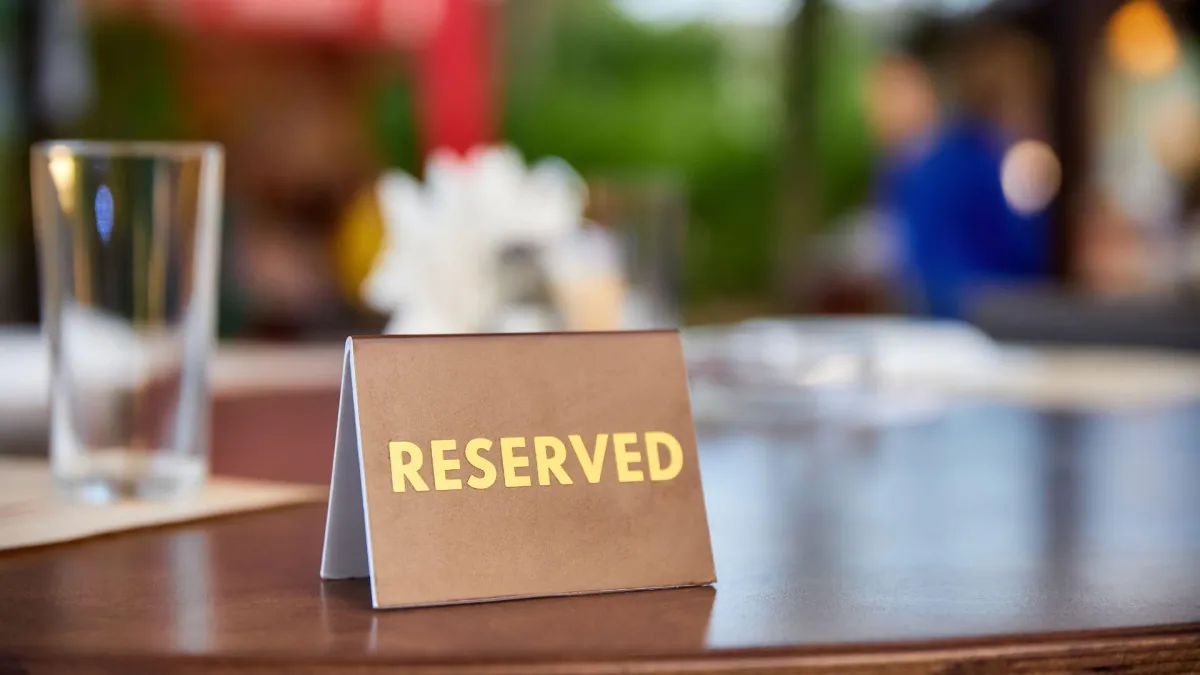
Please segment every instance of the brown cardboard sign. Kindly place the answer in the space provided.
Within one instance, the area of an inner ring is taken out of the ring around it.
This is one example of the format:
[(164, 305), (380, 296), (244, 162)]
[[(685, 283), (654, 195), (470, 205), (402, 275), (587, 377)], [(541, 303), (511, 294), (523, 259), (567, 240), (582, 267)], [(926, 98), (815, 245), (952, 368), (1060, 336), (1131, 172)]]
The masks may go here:
[(359, 337), (347, 342), (321, 577), (328, 579), (370, 576), (375, 608), (433, 605), (711, 584), (715, 580), (680, 338), (676, 331)]

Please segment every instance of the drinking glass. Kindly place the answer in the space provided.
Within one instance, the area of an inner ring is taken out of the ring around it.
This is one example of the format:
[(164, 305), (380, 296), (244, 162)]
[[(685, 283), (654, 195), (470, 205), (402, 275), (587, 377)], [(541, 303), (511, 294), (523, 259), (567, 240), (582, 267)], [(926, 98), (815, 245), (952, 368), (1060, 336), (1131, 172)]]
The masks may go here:
[(185, 496), (202, 486), (207, 474), (208, 413), (206, 364), (214, 338), (222, 192), (223, 152), (219, 145), (204, 143), (138, 143), (75, 141), (50, 141), (34, 145), (31, 154), (32, 187), (41, 277), (43, 327), (52, 355), (50, 457), (56, 489), (72, 499), (102, 503), (128, 497), (166, 499)]

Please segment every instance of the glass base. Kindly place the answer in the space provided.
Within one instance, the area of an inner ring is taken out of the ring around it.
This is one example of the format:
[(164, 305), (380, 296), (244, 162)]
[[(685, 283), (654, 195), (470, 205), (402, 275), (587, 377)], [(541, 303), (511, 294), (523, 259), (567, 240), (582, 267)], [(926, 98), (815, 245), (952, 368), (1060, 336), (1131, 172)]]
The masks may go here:
[(132, 468), (127, 461), (118, 466), (111, 462), (94, 462), (83, 471), (77, 471), (55, 476), (55, 489), (60, 495), (69, 500), (91, 504), (103, 504), (132, 499), (162, 501), (185, 499), (196, 494), (203, 485), (207, 474), (206, 463), (202, 458), (181, 458), (155, 457), (148, 461), (138, 462)]

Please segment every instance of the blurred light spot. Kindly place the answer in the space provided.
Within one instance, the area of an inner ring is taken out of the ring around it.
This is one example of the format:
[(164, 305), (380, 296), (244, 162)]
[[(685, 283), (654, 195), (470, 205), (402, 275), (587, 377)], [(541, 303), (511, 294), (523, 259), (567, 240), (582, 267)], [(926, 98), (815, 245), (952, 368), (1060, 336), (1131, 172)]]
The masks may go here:
[(741, 0), (734, 2), (727, 0), (617, 0), (617, 6), (628, 15), (640, 22), (660, 24), (713, 23), (727, 23), (747, 25), (779, 25), (787, 20), (794, 6), (790, 0)]
[(901, 11), (912, 11), (921, 12), (934, 11), (938, 13), (961, 14), (977, 10), (988, 4), (989, 0), (836, 0), (836, 4), (856, 12), (880, 14)]
[(95, 198), (94, 207), (97, 231), (106, 244), (110, 239), (113, 227), (114, 215), (114, 202), (110, 191), (108, 187), (102, 185), (98, 190)]
[(59, 145), (51, 147), (48, 151), (48, 170), (52, 181), (58, 193), (60, 205), (64, 212), (69, 213), (73, 212), (75, 207), (74, 191), (75, 185), (75, 163), (71, 153), (67, 147)]
[(385, 38), (396, 44), (407, 46), (424, 44), (443, 20), (445, 13), (445, 0), (421, 0), (417, 2), (410, 0), (383, 0), (380, 6), (380, 27)]
[(1135, 76), (1146, 77), (1161, 75), (1173, 69), (1180, 60), (1180, 48), (1178, 38), (1165, 11), (1155, 0), (1130, 0), (1113, 14), (1107, 25), (1106, 40), (1109, 57), (1117, 67)]
[(1058, 193), (1061, 185), (1061, 163), (1052, 149), (1043, 141), (1025, 140), (1012, 145), (1003, 159), (1001, 170), (1001, 182), (1004, 196), (1010, 207), (1019, 214), (1030, 215), (1044, 210)]
[(862, 376), (863, 364), (862, 358), (856, 355), (832, 355), (818, 363), (800, 377), (803, 385), (814, 387), (853, 383)]

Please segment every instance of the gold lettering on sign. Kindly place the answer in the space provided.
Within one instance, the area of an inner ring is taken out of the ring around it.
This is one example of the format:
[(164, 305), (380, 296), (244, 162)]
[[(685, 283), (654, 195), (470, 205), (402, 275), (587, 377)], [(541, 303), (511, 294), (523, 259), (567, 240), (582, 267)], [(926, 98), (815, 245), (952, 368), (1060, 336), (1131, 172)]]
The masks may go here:
[(589, 483), (598, 483), (601, 478), (603, 467), (603, 462), (607, 446), (608, 434), (597, 434), (593, 453), (589, 453), (580, 435), (570, 435), (569, 439), (576, 456)]
[(534, 438), (535, 456), (539, 485), (549, 485), (551, 474), (559, 484), (570, 485), (574, 482), (562, 467), (567, 457), (566, 448), (560, 439), (552, 436), (538, 436)]
[(461, 479), (448, 477), (448, 472), (458, 470), (461, 462), (457, 459), (450, 459), (445, 456), (446, 451), (456, 450), (456, 442), (452, 440), (433, 440), (431, 444), (431, 452), (434, 475), (434, 482), (435, 490), (458, 490), (462, 489)]
[(405, 492), (405, 482), (411, 483), (415, 490), (420, 492), (429, 491), (428, 486), (418, 472), (423, 462), (423, 457), (420, 447), (413, 443), (392, 441), (389, 445), (389, 457), (391, 465), (393, 492)]
[[(671, 434), (664, 432), (648, 432), (644, 435), (649, 473), (652, 481), (661, 481), (670, 480), (676, 477), (682, 468), (683, 460), (683, 452), (679, 443)], [(663, 466), (659, 447), (666, 447), (669, 456), (667, 465)]]
[(505, 487), (527, 487), (531, 485), (531, 480), (529, 476), (516, 474), (517, 468), (529, 467), (529, 458), (523, 455), (519, 456), (514, 453), (515, 448), (525, 448), (526, 442), (524, 437), (504, 437), (500, 439), (502, 460)]
[[(530, 487), (536, 474), (537, 486), (589, 484), (599, 483), (607, 475), (622, 483), (673, 480), (681, 473), (684, 463), (684, 453), (680, 442), (668, 432), (650, 431), (641, 434), (629, 432), (596, 435), (590, 444), (579, 434), (568, 434), (566, 442), (556, 436), (533, 436), (532, 441), (532, 458), (526, 449), (529, 445), (527, 437), (499, 437), (499, 470), (495, 459), (490, 458), (494, 447), (493, 439), (473, 438), (463, 446), (462, 457), (471, 470), (469, 476), (464, 469), (463, 461), (453, 455), (459, 447), (455, 439), (436, 439), (429, 442), (429, 460), (426, 464), (424, 447), (409, 441), (389, 441), (389, 454), (393, 492), (428, 492), (430, 487), (422, 471), (431, 478), (434, 491), (463, 490), (463, 480), (470, 489), (483, 490), (499, 485), (505, 488)], [(609, 439), (612, 443), (612, 469), (607, 472)]]
[(643, 480), (643, 471), (631, 468), (632, 464), (641, 462), (641, 453), (634, 450), (630, 450), (629, 446), (637, 444), (637, 433), (618, 433), (613, 435), (613, 446), (616, 463), (618, 480), (622, 482), (638, 482)]
[(467, 480), (467, 484), (474, 489), (486, 489), (495, 484), (497, 477), (497, 471), (493, 463), (480, 455), (480, 452), (492, 450), (492, 442), (488, 439), (476, 438), (467, 443), (466, 450), (466, 456), (468, 463), (483, 472), (479, 475), (472, 475)]

